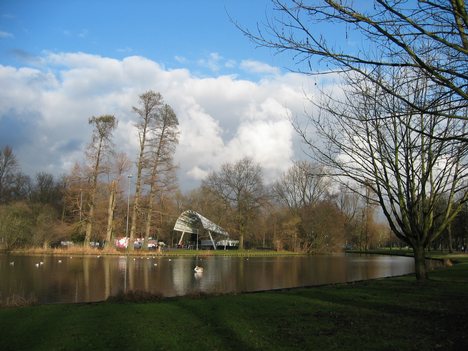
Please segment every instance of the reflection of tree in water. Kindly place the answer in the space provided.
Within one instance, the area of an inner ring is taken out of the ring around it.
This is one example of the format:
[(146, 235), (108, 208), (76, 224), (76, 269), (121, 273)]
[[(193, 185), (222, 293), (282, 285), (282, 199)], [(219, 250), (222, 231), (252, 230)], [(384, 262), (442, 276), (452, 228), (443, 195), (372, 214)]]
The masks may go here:
[[(411, 258), (349, 255), (315, 256), (269, 257), (215, 257), (191, 258), (143, 257), (119, 257), (61, 257), (58, 264), (58, 257), (16, 257), (14, 266), (9, 265), (8, 258), (0, 256), (0, 277), (2, 281), (0, 288), (0, 294), (3, 299), (13, 294), (27, 298), (34, 295), (39, 303), (99, 301), (123, 291), (138, 290), (166, 296), (183, 295), (202, 292), (209, 293), (220, 293), (274, 289), (358, 280), (410, 273), (413, 269), (414, 264)], [(195, 275), (194, 268), (197, 264), (205, 269), (202, 275)], [(34, 265), (42, 260), (43, 264), (38, 268)]]
[(171, 269), (171, 275), (173, 280), (173, 284), (176, 295), (183, 295), (187, 293), (187, 291), (191, 291), (191, 287), (193, 279), (193, 270), (195, 258), (189, 258), (191, 259), (183, 258), (174, 259), (169, 262)]

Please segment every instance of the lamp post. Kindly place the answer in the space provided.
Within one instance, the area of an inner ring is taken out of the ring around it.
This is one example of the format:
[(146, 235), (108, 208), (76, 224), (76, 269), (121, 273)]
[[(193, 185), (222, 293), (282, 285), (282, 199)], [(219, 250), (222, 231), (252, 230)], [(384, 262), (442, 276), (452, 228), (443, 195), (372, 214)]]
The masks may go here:
[(127, 212), (126, 229), (126, 237), (128, 237), (129, 218), (129, 206), (130, 188), (130, 180), (132, 177), (132, 175), (130, 174), (128, 175), (127, 176), (128, 180), (128, 184), (127, 201)]

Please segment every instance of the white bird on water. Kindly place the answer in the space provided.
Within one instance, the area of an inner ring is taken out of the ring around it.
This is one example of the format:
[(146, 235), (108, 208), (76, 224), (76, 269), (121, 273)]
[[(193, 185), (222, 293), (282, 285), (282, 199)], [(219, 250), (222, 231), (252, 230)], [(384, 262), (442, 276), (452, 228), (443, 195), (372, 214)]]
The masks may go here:
[(10, 265), (13, 266), (14, 266), (14, 261), (9, 262)]
[(203, 267), (201, 267), (197, 265), (194, 269), (195, 272), (198, 273), (202, 273), (203, 271)]

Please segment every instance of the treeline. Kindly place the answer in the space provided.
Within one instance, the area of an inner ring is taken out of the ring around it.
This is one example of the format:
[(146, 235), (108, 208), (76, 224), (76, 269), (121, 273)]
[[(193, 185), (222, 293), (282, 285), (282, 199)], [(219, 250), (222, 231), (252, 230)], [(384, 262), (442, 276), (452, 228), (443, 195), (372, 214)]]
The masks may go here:
[[(183, 195), (178, 187), (173, 159), (179, 136), (177, 116), (159, 93), (149, 91), (139, 96), (138, 106), (133, 107), (139, 147), (133, 171), (129, 156), (118, 151), (112, 141), (112, 134), (119, 122), (112, 114), (89, 118), (92, 132), (83, 163), (77, 163), (68, 174), (57, 179), (51, 174), (39, 173), (33, 179), (23, 174), (11, 147), (5, 146), (0, 151), (0, 237), (2, 249), (9, 250), (20, 247), (48, 247), (62, 241), (72, 241), (87, 246), (92, 242), (100, 242), (111, 248), (116, 237), (129, 236), (132, 243), (135, 238), (155, 238), (175, 247), (179, 233), (172, 232), (175, 221), (183, 210), (193, 209), (225, 228), (234, 239), (239, 239), (241, 248), (264, 248), (302, 252), (334, 252), (349, 248), (365, 250), (383, 246), (402, 246), (387, 225), (379, 221), (379, 209), (368, 188), (352, 189), (332, 181), (323, 166), (305, 161), (298, 161), (273, 184), (265, 185), (261, 166), (248, 157), (225, 165), (208, 175), (199, 188)], [(468, 208), (467, 204), (444, 233), (432, 244), (433, 249), (463, 249), (467, 240)]]
[[(106, 166), (94, 185), (94, 172), (92, 168), (77, 164), (69, 174), (56, 179), (51, 174), (39, 173), (33, 179), (21, 173), (19, 165), (11, 148), (6, 146), (0, 152), (1, 170), (0, 238), (3, 248), (9, 250), (20, 247), (36, 246), (49, 247), (59, 241), (72, 241), (76, 243), (86, 243), (86, 230), (91, 222), (92, 231), (88, 240), (92, 242), (103, 242), (112, 244), (115, 237), (129, 236), (133, 222), (136, 228), (135, 237), (144, 237), (148, 235), (175, 247), (180, 234), (172, 231), (176, 219), (185, 209), (193, 209), (224, 227), (233, 238), (240, 239), (242, 247), (312, 252), (325, 252), (340, 251), (346, 246), (365, 249), (383, 245), (396, 244), (387, 226), (375, 222), (376, 208), (367, 204), (355, 193), (343, 191), (332, 193), (332, 183), (323, 175), (320, 168), (304, 161), (295, 163), (277, 182), (270, 186), (265, 186), (260, 166), (250, 159), (246, 158), (231, 164), (225, 164), (219, 171), (211, 173), (200, 187), (186, 194), (181, 193), (173, 177), (172, 182), (160, 183), (152, 196), (147, 177), (143, 177), (135, 219), (132, 209), (136, 202), (135, 179), (128, 176), (130, 162), (124, 154), (117, 155)], [(148, 228), (147, 218), (150, 210), (153, 219)]]
[[(245, 248), (265, 248), (309, 252), (328, 252), (341, 251), (344, 247), (364, 250), (384, 246), (402, 246), (401, 242), (393, 235), (387, 225), (378, 221), (378, 208), (357, 193), (343, 187), (337, 190), (320, 166), (304, 161), (297, 162), (271, 186), (265, 186), (260, 166), (247, 158), (231, 164), (225, 164), (219, 171), (211, 173), (200, 187), (186, 194), (181, 193), (175, 181), (159, 187), (150, 207), (148, 188), (144, 185), (145, 195), (141, 197), (135, 221), (136, 237), (144, 237), (146, 233), (148, 212), (151, 206), (152, 220), (148, 234), (172, 246), (176, 245), (179, 234), (172, 231), (176, 219), (185, 209), (193, 209), (221, 225), (235, 238), (241, 240)], [(22, 173), (12, 149), (6, 145), (0, 152), (0, 235), (2, 248), (8, 250), (20, 247), (40, 246), (49, 247), (59, 241), (85, 242), (87, 224), (90, 220), (90, 207), (93, 189), (93, 179), (85, 165), (76, 165), (69, 174), (56, 179), (52, 174), (39, 173), (32, 179)], [(93, 205), (94, 209), (90, 241), (113, 243), (113, 238), (129, 235), (132, 219), (132, 209), (136, 201), (134, 179), (128, 177), (129, 161), (125, 155), (120, 154), (113, 160), (114, 171), (111, 166), (98, 179)], [(431, 245), (435, 249), (462, 249), (467, 241), (468, 217), (468, 205), (456, 218), (448, 231)]]

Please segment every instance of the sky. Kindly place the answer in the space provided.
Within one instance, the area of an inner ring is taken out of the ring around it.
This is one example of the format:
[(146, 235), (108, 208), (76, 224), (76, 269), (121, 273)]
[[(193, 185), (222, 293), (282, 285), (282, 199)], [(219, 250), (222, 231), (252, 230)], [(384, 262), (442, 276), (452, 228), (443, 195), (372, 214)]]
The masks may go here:
[(138, 96), (149, 90), (160, 92), (166, 103), (172, 106), (179, 120), (180, 138), (175, 157), (180, 187), (186, 191), (197, 187), (210, 172), (218, 170), (221, 164), (234, 162), (244, 157), (250, 157), (262, 166), (266, 183), (272, 182), (290, 167), (293, 160), (304, 158), (298, 138), (288, 118), (302, 116), (307, 108), (306, 94), (316, 82), (314, 78), (291, 72), (290, 57), (259, 47), (247, 39), (233, 23), (252, 29), (264, 22), (272, 7), (269, 0), (180, 0), (176, 1), (70, 0), (1, 0), (0, 6), (0, 147), (11, 146), (18, 159), (21, 170), (32, 177), (40, 171), (58, 176), (69, 173), (75, 163), (84, 161), (85, 150), (91, 139), (90, 117), (111, 113), (120, 121), (113, 140), (117, 151), (127, 153), (132, 160), (136, 161), (138, 142), (135, 126), (136, 116), (131, 106), (138, 106)]

